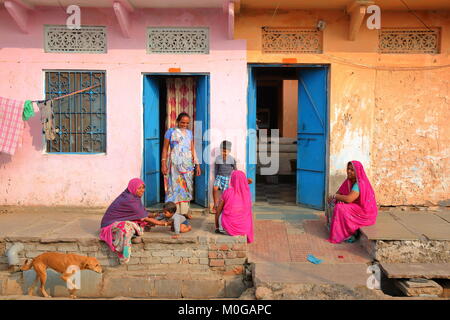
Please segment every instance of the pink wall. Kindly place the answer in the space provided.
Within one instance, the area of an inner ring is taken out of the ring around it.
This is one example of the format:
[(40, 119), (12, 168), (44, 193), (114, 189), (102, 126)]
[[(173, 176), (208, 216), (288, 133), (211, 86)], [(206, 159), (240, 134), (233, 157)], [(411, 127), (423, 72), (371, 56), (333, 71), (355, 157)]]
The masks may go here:
[[(181, 68), (182, 72), (210, 73), (210, 85), (211, 127), (221, 130), (246, 128), (246, 94), (247, 80), (245, 40), (227, 40), (226, 17), (221, 10), (209, 9), (183, 10), (179, 9), (157, 10), (153, 9), (141, 10), (133, 13), (129, 40), (123, 37), (112, 9), (82, 9), (81, 25), (107, 25), (108, 54), (68, 54), (44, 53), (43, 24), (65, 24), (66, 15), (62, 8), (40, 8), (29, 20), (29, 34), (22, 34), (5, 9), (0, 7), (0, 96), (18, 99), (40, 99), (44, 97), (44, 70), (105, 70), (107, 87), (107, 154), (85, 155), (45, 154), (38, 114), (26, 123), (22, 147), (12, 156), (0, 153), (0, 205), (61, 205), (84, 206), (107, 206), (125, 187), (130, 178), (141, 175), (143, 137), (142, 116), (142, 90), (143, 73), (168, 72), (168, 68)], [(147, 26), (210, 26), (210, 55), (146, 55), (146, 30)], [(245, 139), (242, 135), (231, 139), (235, 147), (234, 153), (241, 161), (245, 162)], [(223, 136), (213, 134), (212, 149), (218, 146)]]

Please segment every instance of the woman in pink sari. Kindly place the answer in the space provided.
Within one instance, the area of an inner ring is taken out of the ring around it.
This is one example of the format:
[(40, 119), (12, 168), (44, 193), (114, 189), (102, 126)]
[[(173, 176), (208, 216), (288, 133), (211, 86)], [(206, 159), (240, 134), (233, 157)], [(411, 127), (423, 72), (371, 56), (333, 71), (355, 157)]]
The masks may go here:
[(328, 240), (332, 243), (339, 243), (343, 241), (352, 242), (355, 240), (354, 233), (361, 227), (375, 224), (378, 211), (374, 191), (366, 175), (362, 164), (358, 161), (350, 161), (347, 165), (347, 178), (340, 187), (336, 194), (328, 198), (328, 205), (326, 209), (327, 226), (331, 232)]
[(231, 175), (230, 183), (228, 189), (224, 191), (218, 205), (215, 222), (216, 228), (216, 232), (224, 233), (232, 236), (239, 235), (246, 235), (248, 244), (254, 241), (253, 223), (251, 195), (249, 185), (248, 187), (249, 182), (244, 172), (238, 170), (234, 170)]

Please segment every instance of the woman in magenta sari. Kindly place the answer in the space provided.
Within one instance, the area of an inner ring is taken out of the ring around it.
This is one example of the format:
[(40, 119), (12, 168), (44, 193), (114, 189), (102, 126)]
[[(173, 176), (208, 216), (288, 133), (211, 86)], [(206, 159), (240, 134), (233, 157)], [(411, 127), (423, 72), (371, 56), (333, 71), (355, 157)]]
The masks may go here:
[(347, 165), (347, 178), (340, 187), (336, 194), (328, 197), (328, 205), (326, 209), (327, 226), (331, 232), (328, 240), (332, 243), (339, 243), (343, 241), (352, 242), (355, 240), (354, 233), (361, 227), (375, 224), (378, 211), (376, 203), (375, 193), (366, 175), (362, 164), (358, 161), (350, 161)]
[(247, 236), (247, 242), (249, 243), (253, 242), (254, 238), (253, 224), (252, 207), (251, 195), (249, 185), (248, 187), (249, 182), (244, 172), (238, 170), (232, 171), (229, 187), (228, 189), (224, 191), (218, 205), (215, 218), (216, 232), (224, 233), (232, 236), (239, 235), (243, 235)]

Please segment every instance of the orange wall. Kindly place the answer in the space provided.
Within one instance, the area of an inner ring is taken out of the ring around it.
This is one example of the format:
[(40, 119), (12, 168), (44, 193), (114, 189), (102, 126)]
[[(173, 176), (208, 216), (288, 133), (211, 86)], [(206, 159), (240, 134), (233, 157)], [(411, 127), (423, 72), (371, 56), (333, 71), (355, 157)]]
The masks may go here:
[[(298, 63), (314, 63), (330, 65), (329, 173), (329, 191), (334, 193), (345, 177), (345, 166), (348, 161), (354, 159), (362, 162), (377, 194), (378, 203), (382, 205), (434, 205), (450, 199), (450, 109), (449, 83), (450, 79), (450, 11), (421, 12), (417, 13), (426, 24), (432, 27), (441, 27), (441, 53), (436, 55), (426, 54), (377, 54), (378, 31), (366, 29), (364, 21), (355, 41), (348, 41), (349, 18), (343, 11), (320, 11), (278, 10), (274, 16), (274, 10), (259, 10), (247, 11), (243, 9), (236, 19), (235, 39), (247, 39), (247, 53), (248, 63), (281, 63), (283, 58), (297, 58)], [(327, 26), (323, 33), (323, 54), (262, 54), (261, 49), (261, 26), (282, 26), (313, 27), (319, 19), (326, 20)], [(418, 28), (424, 25), (408, 12), (382, 12), (382, 27), (403, 27)]]
[(298, 80), (283, 80), (283, 130), (282, 135), (283, 137), (296, 138), (297, 136), (297, 120), (298, 98)]

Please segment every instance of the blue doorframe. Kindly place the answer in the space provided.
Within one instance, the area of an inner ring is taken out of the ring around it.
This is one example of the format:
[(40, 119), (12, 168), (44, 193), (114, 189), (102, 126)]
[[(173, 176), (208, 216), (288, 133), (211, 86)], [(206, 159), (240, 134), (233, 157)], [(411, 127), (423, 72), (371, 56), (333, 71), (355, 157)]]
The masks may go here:
[[(248, 69), (249, 78), (248, 87), (248, 108), (247, 125), (249, 130), (256, 128), (256, 81), (254, 75), (255, 68), (262, 67), (282, 67), (297, 68), (299, 76), (299, 87), (297, 141), (297, 205), (323, 210), (324, 208), (327, 185), (328, 147), (329, 99), (328, 85), (329, 65), (274, 64), (249, 64)], [(255, 199), (256, 167), (250, 160), (256, 160), (256, 140), (250, 133), (247, 137), (247, 157), (246, 166), (248, 176), (255, 181), (251, 188), (253, 200)]]
[(202, 159), (200, 155), (209, 155), (209, 134), (209, 116), (210, 111), (209, 100), (210, 102), (209, 83), (210, 81), (209, 74), (203, 74), (197, 73), (193, 74), (181, 73), (174, 74), (160, 73), (154, 73), (150, 74), (144, 74), (143, 85), (143, 137), (144, 141), (143, 146), (143, 156), (142, 177), (147, 187), (144, 196), (144, 205), (147, 207), (165, 200), (160, 198), (160, 190), (164, 187), (160, 185), (160, 176), (161, 172), (160, 163), (160, 115), (159, 111), (160, 105), (160, 83), (164, 78), (189, 75), (196, 78), (197, 89), (196, 106), (196, 120), (202, 121), (201, 134), (205, 139), (199, 139), (198, 134), (200, 129), (194, 127), (195, 143), (195, 147), (201, 162), (202, 175), (195, 178), (194, 186), (195, 188), (195, 197), (194, 202), (202, 206), (207, 207), (209, 203), (209, 159)]

